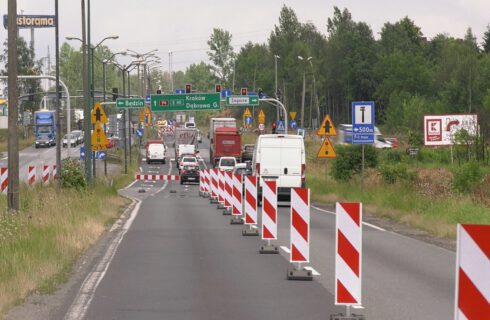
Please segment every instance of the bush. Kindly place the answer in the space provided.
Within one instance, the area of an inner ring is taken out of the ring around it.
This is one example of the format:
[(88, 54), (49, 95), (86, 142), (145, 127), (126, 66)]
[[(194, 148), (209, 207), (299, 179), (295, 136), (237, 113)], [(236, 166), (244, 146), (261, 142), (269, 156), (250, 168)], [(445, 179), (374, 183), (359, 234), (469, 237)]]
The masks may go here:
[(419, 132), (410, 130), (408, 133), (408, 142), (409, 146), (414, 147), (421, 147), (423, 144), (424, 143), (422, 134)]
[(64, 159), (62, 163), (61, 180), (61, 186), (64, 188), (74, 188), (80, 191), (85, 190), (87, 186), (84, 174), (81, 168), (78, 160), (72, 159)]
[(385, 150), (385, 158), (386, 162), (393, 163), (399, 163), (402, 161), (403, 153), (402, 151), (391, 149), (387, 150)]
[(419, 161), (423, 163), (446, 164), (450, 164), (451, 162), (451, 156), (450, 149), (448, 148), (421, 148), (416, 158)]
[[(362, 146), (358, 145), (350, 145), (344, 146), (338, 145), (336, 149), (337, 156), (333, 162), (331, 174), (334, 179), (340, 181), (347, 181), (351, 179), (353, 175), (360, 172), (362, 168)], [(376, 168), (378, 161), (376, 148), (371, 146), (365, 146), (365, 168)]]
[(387, 164), (382, 166), (378, 169), (385, 182), (392, 184), (402, 180), (411, 182), (415, 180), (416, 175), (414, 171), (409, 171), (406, 165), (398, 163), (399, 164)]
[(481, 169), (480, 165), (475, 161), (470, 161), (455, 169), (454, 172), (453, 185), (453, 189), (457, 191), (462, 193), (466, 193), (471, 191), (480, 183), (482, 179), (484, 174)]

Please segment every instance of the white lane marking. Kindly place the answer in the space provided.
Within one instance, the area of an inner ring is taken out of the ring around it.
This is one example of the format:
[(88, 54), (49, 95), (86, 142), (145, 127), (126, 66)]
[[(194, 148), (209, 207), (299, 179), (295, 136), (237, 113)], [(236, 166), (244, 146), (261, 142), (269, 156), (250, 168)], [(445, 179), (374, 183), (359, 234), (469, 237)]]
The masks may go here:
[(114, 257), (119, 245), (123, 241), (124, 236), (131, 226), (139, 211), (141, 205), (141, 201), (137, 199), (132, 199), (137, 203), (132, 211), (130, 216), (122, 228), (112, 242), (101, 260), (86, 277), (75, 299), (64, 318), (66, 320), (74, 320), (83, 319), (94, 296), (97, 288), (107, 272), (108, 268)]
[[(365, 222), (361, 222), (365, 225), (374, 229), (381, 231), (387, 231), (387, 230), (372, 224)], [(336, 215), (336, 213), (332, 211), (327, 210), (319, 208), (315, 206), (311, 205), (311, 207), (319, 211), (327, 213), (334, 215)]]
[(138, 183), (138, 180), (134, 180), (133, 182), (126, 187), (122, 189), (125, 190), (131, 188), (137, 181)]
[(314, 276), (320, 276), (320, 273), (314, 269), (314, 268), (310, 266), (307, 266), (303, 268), (310, 271), (311, 271)]
[[(169, 183), (168, 179), (167, 181), (166, 179), (162, 187), (155, 192), (151, 194), (151, 196), (155, 196), (158, 193), (162, 191), (166, 188)], [(172, 168), (173, 166), (172, 167), (172, 162), (170, 162), (169, 167), (167, 174), (168, 175), (172, 174), (171, 173)], [(172, 181), (171, 182), (172, 184)]]
[(292, 253), (291, 252), (289, 248), (285, 246), (280, 246), (280, 248), (288, 254)]
[(352, 306), (354, 309), (363, 309), (365, 308), (361, 305), (356, 305)]
[(144, 172), (143, 171), (142, 167), (139, 167), (139, 168), (140, 173)]

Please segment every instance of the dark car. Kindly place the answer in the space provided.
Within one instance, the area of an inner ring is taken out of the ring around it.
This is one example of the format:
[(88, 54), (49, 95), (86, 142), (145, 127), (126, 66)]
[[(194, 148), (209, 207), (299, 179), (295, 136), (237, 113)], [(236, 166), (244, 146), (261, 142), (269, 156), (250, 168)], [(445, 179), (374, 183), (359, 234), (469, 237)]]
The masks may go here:
[(241, 157), (241, 162), (252, 161), (255, 145), (251, 144), (247, 144), (243, 146)]
[(199, 170), (199, 165), (197, 164), (195, 165), (184, 165), (182, 169), (181, 167), (180, 178), (180, 184), (185, 184), (183, 183), (190, 182), (199, 183), (199, 177), (200, 179)]

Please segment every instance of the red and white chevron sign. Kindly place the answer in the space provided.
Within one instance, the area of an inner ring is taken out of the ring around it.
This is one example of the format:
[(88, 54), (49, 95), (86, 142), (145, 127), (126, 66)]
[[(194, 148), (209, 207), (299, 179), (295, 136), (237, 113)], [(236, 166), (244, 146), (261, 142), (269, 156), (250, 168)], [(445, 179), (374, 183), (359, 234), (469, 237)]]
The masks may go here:
[(0, 177), (1, 193), (7, 193), (8, 187), (8, 171), (7, 167), (4, 167), (0, 168)]
[(28, 185), (31, 186), (35, 184), (36, 182), (36, 170), (35, 166), (28, 166)]
[(361, 272), (362, 268), (361, 264), (362, 258), (362, 203), (336, 203), (336, 247), (335, 270), (335, 305), (361, 305)]
[(205, 169), (204, 172), (204, 188), (205, 188), (204, 192), (208, 194), (210, 194), (210, 171), (209, 169)]
[(214, 199), (218, 197), (218, 182), (217, 169), (212, 169), (210, 170), (211, 184), (211, 197)]
[(262, 188), (262, 239), (267, 240), (277, 240), (277, 183), (275, 180), (271, 181), (264, 180)]
[(457, 257), (456, 282), (456, 292), (455, 315), (456, 320), (465, 320), (488, 319), (490, 316), (490, 225), (480, 225), (458, 224)]
[(257, 224), (257, 176), (245, 176), (245, 224), (249, 225), (253, 225)]
[(200, 170), (199, 173), (199, 190), (201, 193), (204, 192), (205, 189), (204, 184), (205, 183), (204, 180), (204, 174), (203, 170)]
[(233, 194), (232, 188), (233, 190), (233, 181), (232, 172), (226, 171), (224, 172), (225, 180), (225, 203), (225, 207), (230, 208), (232, 207), (232, 202)]
[(140, 174), (136, 174), (136, 180), (151, 181), (178, 181), (180, 180), (180, 176), (176, 175), (156, 175)]
[(218, 175), (218, 202), (220, 203), (224, 203), (225, 199), (224, 196), (225, 188), (224, 184), (225, 184), (224, 174), (225, 173), (218, 169), (217, 171)]
[(243, 191), (242, 176), (241, 174), (233, 174), (233, 191), (232, 214), (235, 215), (242, 215), (242, 195)]
[(290, 257), (290, 262), (309, 262), (310, 248), (310, 190), (306, 188), (293, 188), (291, 191), (291, 211), (290, 246), (291, 250)]
[(42, 181), (44, 185), (48, 185), (49, 184), (50, 174), (50, 167), (47, 165), (43, 165), (42, 177)]

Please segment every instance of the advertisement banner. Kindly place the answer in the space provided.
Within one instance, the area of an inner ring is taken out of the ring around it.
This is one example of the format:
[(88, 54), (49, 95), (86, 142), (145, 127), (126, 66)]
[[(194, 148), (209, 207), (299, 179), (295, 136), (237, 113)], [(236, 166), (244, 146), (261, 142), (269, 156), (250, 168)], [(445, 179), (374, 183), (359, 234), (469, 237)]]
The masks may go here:
[(424, 144), (427, 146), (443, 146), (455, 144), (454, 139), (454, 134), (460, 130), (463, 129), (467, 130), (469, 134), (473, 136), (477, 134), (478, 130), (478, 119), (476, 114), (455, 114), (451, 115), (430, 115), (424, 116)]

